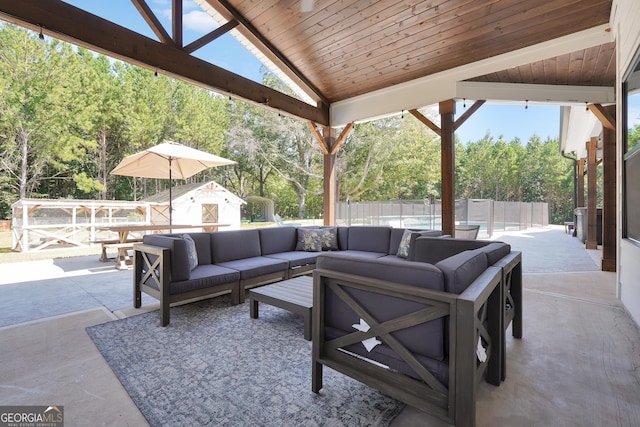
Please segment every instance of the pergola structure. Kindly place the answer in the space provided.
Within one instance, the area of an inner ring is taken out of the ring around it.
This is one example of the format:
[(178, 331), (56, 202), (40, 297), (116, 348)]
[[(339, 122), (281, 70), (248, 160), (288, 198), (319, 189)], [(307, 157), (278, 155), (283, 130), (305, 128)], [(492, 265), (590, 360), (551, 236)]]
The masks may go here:
[[(466, 0), (404, 1), (316, 0), (310, 11), (303, 11), (302, 1), (242, 0), (195, 0), (200, 7), (218, 21), (220, 27), (190, 44), (184, 44), (182, 0), (172, 0), (172, 27), (169, 35), (145, 0), (131, 0), (157, 37), (152, 39), (58, 0), (0, 0), (0, 18), (93, 50), (308, 122), (324, 153), (324, 216), (326, 224), (334, 224), (336, 191), (334, 168), (336, 152), (356, 122), (408, 111), (441, 136), (443, 233), (454, 235), (454, 131), (485, 101), (553, 104), (566, 106), (568, 118), (561, 137), (562, 151), (580, 154), (586, 140), (572, 139), (570, 109), (589, 107), (607, 128), (615, 126), (615, 110), (605, 106), (615, 103), (616, 47), (610, 27), (613, 0)], [(286, 95), (192, 56), (193, 52), (229, 31), (292, 87), (300, 97)], [(418, 111), (420, 107), (439, 104), (440, 124), (433, 123)], [(605, 216), (607, 234), (605, 246), (615, 242), (615, 214)], [(456, 119), (455, 104), (457, 99), (465, 99), (472, 107)], [(603, 159), (607, 171), (615, 170), (615, 157)], [(615, 145), (615, 131), (609, 133), (603, 146)], [(603, 193), (615, 194), (615, 180), (604, 180), (612, 186)], [(615, 203), (605, 202), (605, 210), (615, 209)], [(606, 265), (615, 264), (615, 245), (611, 245), (614, 260)], [(595, 182), (589, 202), (595, 201)]]

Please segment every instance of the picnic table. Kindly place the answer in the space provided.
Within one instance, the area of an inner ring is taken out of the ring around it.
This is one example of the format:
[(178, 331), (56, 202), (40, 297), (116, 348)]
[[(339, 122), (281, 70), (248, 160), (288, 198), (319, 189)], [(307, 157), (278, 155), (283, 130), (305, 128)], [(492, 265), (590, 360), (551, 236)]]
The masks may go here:
[(217, 231), (219, 227), (229, 226), (231, 224), (211, 223), (205, 223), (201, 224), (175, 224), (171, 225), (167, 224), (160, 225), (156, 224), (142, 225), (120, 225), (103, 227), (99, 230), (117, 232), (118, 236), (117, 240), (105, 241), (101, 242), (103, 248), (100, 260), (106, 259), (106, 249), (111, 248), (117, 249), (118, 252), (116, 260), (116, 269), (127, 269), (131, 266), (131, 262), (128, 251), (133, 249), (133, 244), (143, 240), (140, 238), (130, 238), (129, 234), (133, 232), (151, 232), (184, 230), (189, 229), (199, 228), (205, 231)]

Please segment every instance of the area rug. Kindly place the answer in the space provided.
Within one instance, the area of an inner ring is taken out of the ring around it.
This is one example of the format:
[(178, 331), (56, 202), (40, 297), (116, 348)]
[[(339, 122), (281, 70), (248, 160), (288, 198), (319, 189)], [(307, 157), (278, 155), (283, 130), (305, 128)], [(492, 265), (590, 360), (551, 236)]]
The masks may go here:
[(232, 306), (227, 296), (212, 299), (171, 308), (171, 324), (166, 327), (159, 326), (159, 312), (155, 311), (87, 328), (87, 332), (137, 406), (152, 426), (367, 426), (388, 426), (403, 408), (403, 404), (367, 386), (324, 366), (323, 388), (319, 394), (311, 392), (311, 343), (303, 339), (303, 317), (261, 303), (258, 320), (249, 318), (249, 303)]

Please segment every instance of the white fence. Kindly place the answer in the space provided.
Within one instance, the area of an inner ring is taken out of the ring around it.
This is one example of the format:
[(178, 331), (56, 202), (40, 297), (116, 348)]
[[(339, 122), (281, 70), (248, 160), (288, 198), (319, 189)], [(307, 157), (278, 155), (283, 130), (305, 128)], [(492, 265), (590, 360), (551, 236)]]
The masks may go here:
[(88, 246), (97, 240), (113, 238), (113, 233), (103, 229), (115, 225), (140, 225), (150, 223), (150, 212), (149, 203), (139, 202), (92, 200), (80, 200), (22, 199), (12, 205), (12, 250), (25, 252), (57, 247), (79, 247)]

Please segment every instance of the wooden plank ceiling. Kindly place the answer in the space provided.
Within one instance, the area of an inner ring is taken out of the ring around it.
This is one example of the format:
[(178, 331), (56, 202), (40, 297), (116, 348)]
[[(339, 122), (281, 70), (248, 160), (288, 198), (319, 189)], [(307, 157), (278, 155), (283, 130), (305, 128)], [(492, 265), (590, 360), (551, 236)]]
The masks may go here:
[[(233, 9), (249, 21), (272, 46), (331, 103), (502, 54), (604, 24), (609, 21), (611, 0), (452, 0), (410, 1), (316, 0), (310, 12), (301, 12), (301, 1), (243, 0), (205, 0), (217, 10)], [(589, 49), (472, 79), (479, 81), (579, 85), (612, 85), (615, 80), (615, 61), (614, 48), (612, 44)]]

